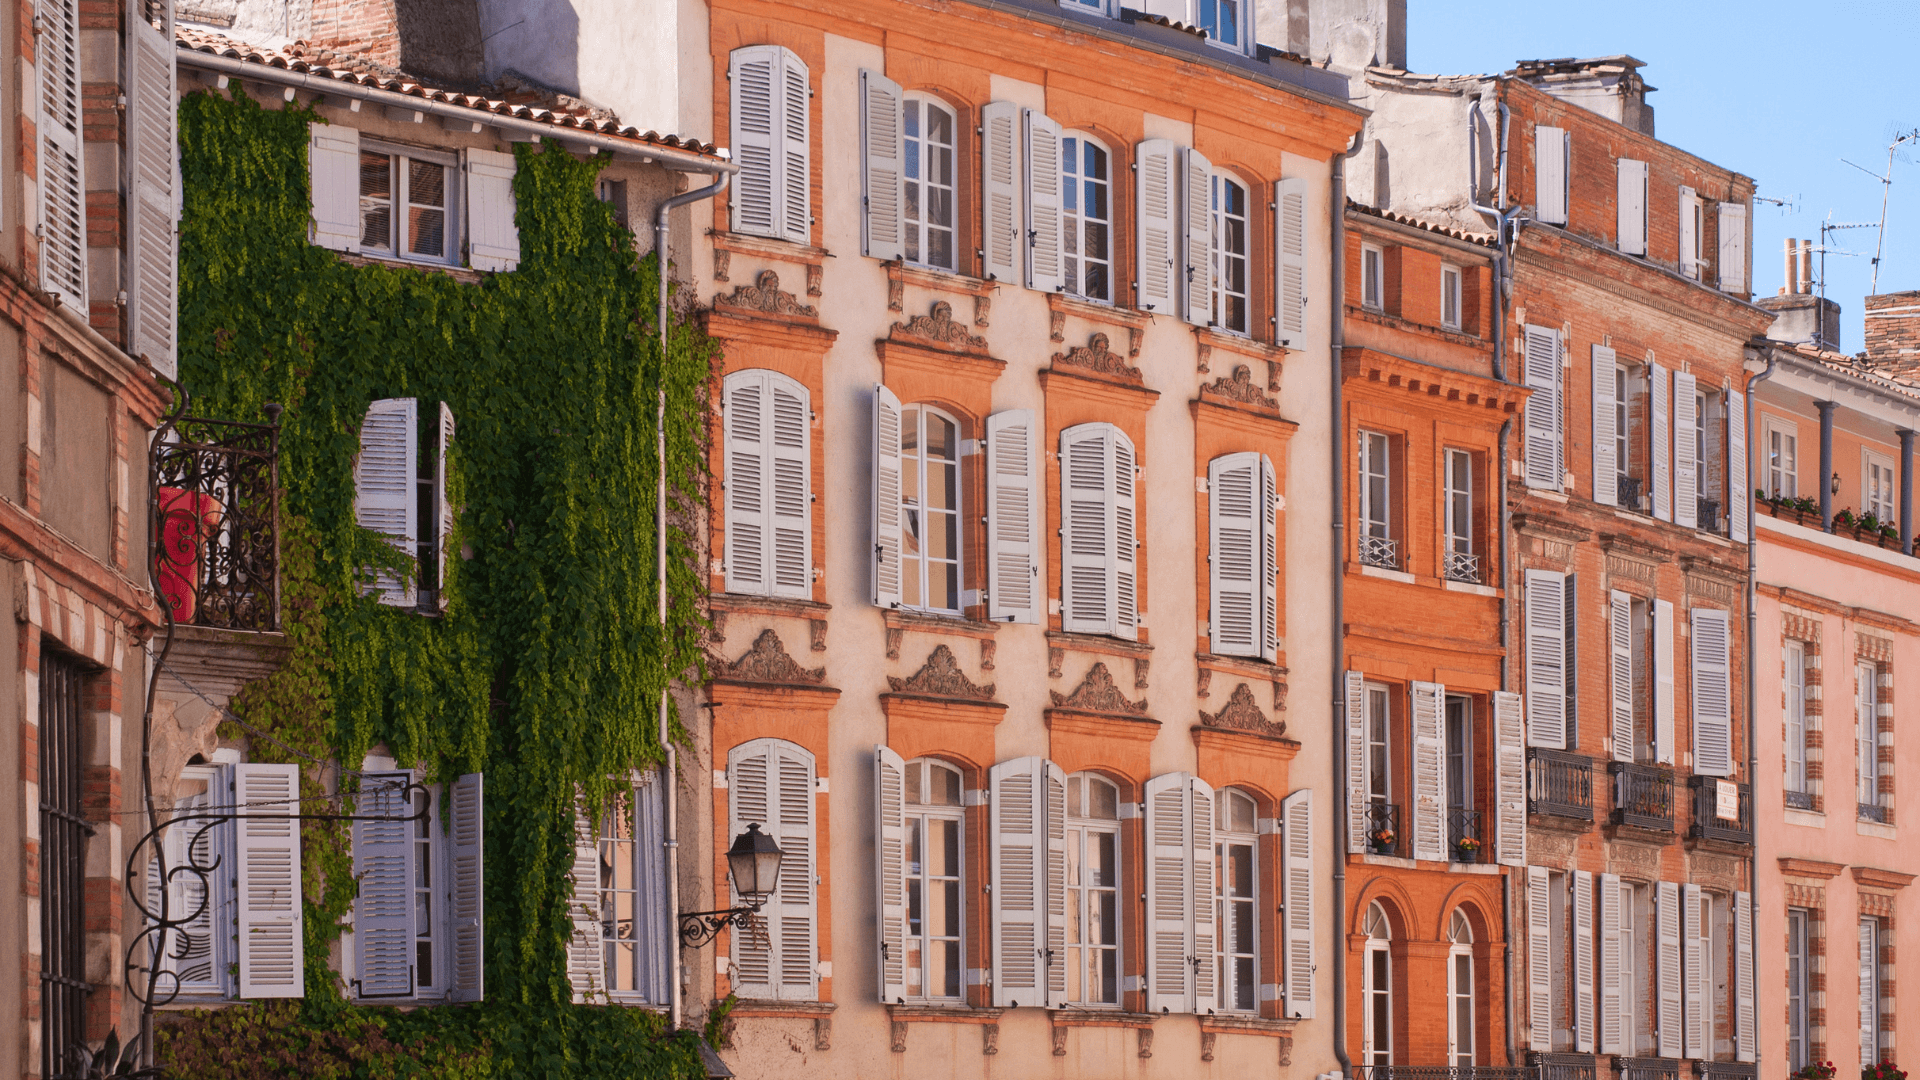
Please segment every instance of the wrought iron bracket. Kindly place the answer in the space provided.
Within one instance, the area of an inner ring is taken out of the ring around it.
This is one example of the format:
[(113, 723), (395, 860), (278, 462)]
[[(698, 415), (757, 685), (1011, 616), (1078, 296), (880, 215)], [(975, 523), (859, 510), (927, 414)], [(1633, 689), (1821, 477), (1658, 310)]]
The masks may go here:
[(679, 935), (683, 948), (698, 948), (713, 940), (720, 931), (730, 926), (735, 926), (745, 930), (750, 928), (765, 900), (745, 906), (702, 912), (683, 912), (678, 914)]

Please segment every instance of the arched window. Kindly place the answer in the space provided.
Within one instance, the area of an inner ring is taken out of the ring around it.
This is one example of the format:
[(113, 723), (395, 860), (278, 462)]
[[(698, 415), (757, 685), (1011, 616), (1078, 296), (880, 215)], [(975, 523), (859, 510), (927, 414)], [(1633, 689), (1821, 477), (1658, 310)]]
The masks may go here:
[(1462, 910), (1456, 908), (1451, 917), (1448, 935), (1450, 944), (1448, 962), (1449, 1065), (1469, 1068), (1475, 1064), (1475, 1011), (1474, 963), (1472, 953), (1473, 935), (1470, 923)]
[(1112, 222), (1110, 156), (1107, 149), (1088, 135), (1073, 132), (1062, 139), (1062, 284), (1065, 291), (1095, 301), (1112, 302)]
[(1238, 334), (1249, 333), (1249, 252), (1248, 201), (1246, 188), (1228, 175), (1216, 173), (1211, 179), (1211, 251), (1212, 261), (1211, 320), (1217, 328)]
[(904, 198), (902, 206), (904, 257), (907, 262), (948, 270), (955, 269), (956, 162), (955, 149), (956, 122), (953, 111), (937, 100), (921, 95), (908, 95), (903, 102), (903, 160)]
[(1389, 922), (1382, 906), (1376, 902), (1369, 906), (1363, 928), (1366, 935), (1363, 994), (1364, 1008), (1364, 1032), (1363, 1061), (1367, 1066), (1384, 1067), (1392, 1065), (1393, 984), (1390, 948), (1391, 934)]
[(961, 611), (960, 498), (959, 465), (961, 428), (952, 417), (930, 406), (916, 404), (903, 407), (901, 429), (901, 602), (904, 607), (954, 613)]
[(1251, 1013), (1257, 1008), (1256, 915), (1258, 908), (1256, 892), (1257, 816), (1255, 801), (1243, 792), (1231, 788), (1220, 790), (1215, 801), (1215, 867), (1218, 989), (1216, 999), (1221, 1009)]
[(1119, 984), (1120, 898), (1118, 894), (1119, 791), (1116, 785), (1094, 773), (1076, 773), (1068, 778), (1065, 826), (1067, 911), (1066, 940), (1066, 1001), (1076, 1005), (1118, 1005)]
[(906, 979), (908, 997), (958, 1002), (963, 996), (962, 924), (963, 920), (962, 879), (963, 840), (962, 779), (959, 770), (938, 760), (921, 758), (905, 765)]

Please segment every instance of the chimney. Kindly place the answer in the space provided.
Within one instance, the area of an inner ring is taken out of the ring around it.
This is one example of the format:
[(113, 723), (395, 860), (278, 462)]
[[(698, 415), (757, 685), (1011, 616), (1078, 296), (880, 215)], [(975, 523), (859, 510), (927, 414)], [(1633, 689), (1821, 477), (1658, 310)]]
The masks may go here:
[(309, 44), (355, 55), (385, 67), (406, 72), (452, 89), (478, 89), (482, 53), (478, 0), (311, 0)]
[(1650, 137), (1654, 136), (1654, 108), (1646, 102), (1646, 95), (1656, 89), (1646, 84), (1638, 71), (1645, 64), (1628, 54), (1586, 59), (1569, 58), (1522, 61), (1506, 75), (1528, 83), (1562, 101), (1582, 107)]
[(1287, 10), (1287, 48), (1350, 75), (1375, 66), (1407, 69), (1406, 38), (1407, 0), (1292, 0), (1282, 5)]
[(1800, 257), (1800, 267), (1798, 293), (1805, 295), (1811, 295), (1813, 291), (1813, 248), (1811, 240), (1803, 239), (1799, 241)]

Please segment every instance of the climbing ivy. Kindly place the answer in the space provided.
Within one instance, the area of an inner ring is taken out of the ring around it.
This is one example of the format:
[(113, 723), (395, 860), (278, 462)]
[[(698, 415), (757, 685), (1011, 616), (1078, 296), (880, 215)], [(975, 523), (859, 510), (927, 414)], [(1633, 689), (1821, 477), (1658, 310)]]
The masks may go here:
[[(714, 346), (686, 317), (672, 316), (664, 356), (653, 320), (660, 272), (593, 192), (604, 158), (577, 159), (555, 143), (517, 146), (514, 188), (522, 260), (514, 272), (479, 276), (348, 259), (309, 243), (308, 106), (264, 107), (237, 90), (193, 92), (181, 102), (180, 373), (194, 415), (253, 421), (281, 403), (282, 619), (292, 653), (281, 670), (242, 689), (231, 708), (253, 730), (252, 760), (301, 762), (308, 797), (352, 787), (350, 771), (376, 743), (438, 780), (485, 770), (487, 1003), (403, 1013), (347, 1003), (328, 963), (353, 891), (344, 826), (306, 823), (306, 999), (298, 1005), (239, 1006), (169, 1025), (167, 1058), (182, 1075), (254, 1076), (269, 1052), (312, 1061), (313, 1075), (412, 1076), (419, 1046), (436, 1048), (416, 1064), (433, 1076), (599, 1076), (588, 1061), (622, 1059), (621, 1074), (669, 1075), (698, 1066), (690, 1044), (645, 1013), (571, 1006), (564, 952), (576, 799), (600, 805), (628, 771), (661, 761), (656, 707), (671, 678), (697, 677), (701, 659), (695, 538), (682, 526), (669, 530), (669, 625), (655, 616), (656, 395), (666, 392), (670, 520), (692, 522), (704, 466), (704, 397)], [(417, 397), (425, 426), (446, 402), (458, 424), (448, 472), (458, 516), (447, 565), (447, 611), (436, 617), (380, 604), (361, 587), (367, 566), (395, 564), (394, 549), (355, 522), (353, 471), (360, 422), (373, 399)]]

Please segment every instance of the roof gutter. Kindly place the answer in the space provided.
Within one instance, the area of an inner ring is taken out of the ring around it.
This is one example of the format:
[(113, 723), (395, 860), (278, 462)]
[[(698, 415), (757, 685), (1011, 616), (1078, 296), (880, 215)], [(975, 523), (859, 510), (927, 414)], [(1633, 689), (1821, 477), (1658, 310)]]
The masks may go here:
[(491, 112), (190, 49), (176, 48), (177, 64), (248, 81), (274, 84), (331, 98), (354, 100), (470, 123), (479, 123), (499, 129), (503, 135), (531, 135), (555, 140), (615, 156), (650, 159), (674, 170), (728, 175), (739, 170), (735, 163), (684, 149)]

